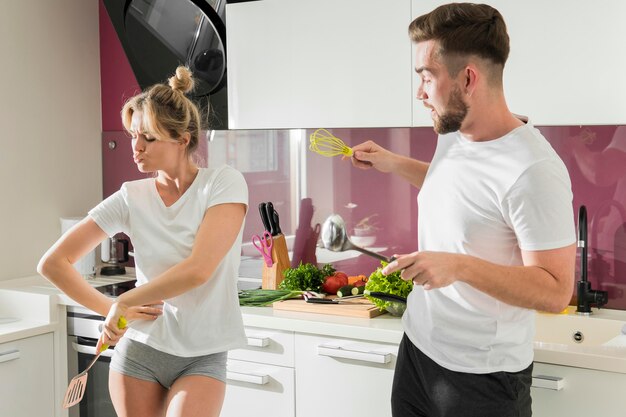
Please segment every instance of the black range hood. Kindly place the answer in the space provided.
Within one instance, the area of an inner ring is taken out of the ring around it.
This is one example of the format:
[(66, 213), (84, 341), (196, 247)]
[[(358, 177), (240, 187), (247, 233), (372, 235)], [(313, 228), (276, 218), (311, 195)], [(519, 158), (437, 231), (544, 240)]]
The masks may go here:
[(191, 69), (197, 81), (196, 89), (191, 94), (191, 98), (198, 102), (204, 112), (210, 106), (208, 113), (209, 129), (228, 129), (227, 75), (226, 54), (225, 0), (102, 0), (115, 29), (139, 85), (144, 89), (156, 83), (165, 82), (174, 72), (178, 65), (186, 65)]

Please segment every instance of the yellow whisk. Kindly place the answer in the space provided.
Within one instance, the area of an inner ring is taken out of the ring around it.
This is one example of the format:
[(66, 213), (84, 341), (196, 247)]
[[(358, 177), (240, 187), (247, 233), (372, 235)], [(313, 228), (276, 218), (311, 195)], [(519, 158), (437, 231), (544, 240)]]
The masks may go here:
[(310, 144), (309, 149), (323, 156), (330, 157), (342, 155), (350, 157), (353, 155), (353, 150), (349, 147), (340, 139), (331, 134), (327, 129), (318, 129), (310, 135)]

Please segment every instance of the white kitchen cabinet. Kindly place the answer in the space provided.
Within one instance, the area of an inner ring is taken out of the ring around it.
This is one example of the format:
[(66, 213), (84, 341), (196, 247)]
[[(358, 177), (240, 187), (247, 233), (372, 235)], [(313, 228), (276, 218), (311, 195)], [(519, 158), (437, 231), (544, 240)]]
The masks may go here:
[(410, 41), (407, 35), (407, 27), (410, 20), (410, 0), (379, 1), (375, 0), (265, 0), (267, 1), (230, 4), (226, 8), (227, 37), (229, 126), (233, 129), (347, 127), (386, 127), (409, 126), (411, 122), (412, 78)]
[[(414, 53), (406, 30), (411, 20), (448, 1), (442, 0), (397, 0), (390, 2), (367, 0), (268, 0), (227, 5), (229, 124), (235, 129), (346, 127), (391, 127), (432, 126), (430, 115), (415, 97), (417, 78), (414, 73)], [(607, 0), (592, 2), (566, 0), (513, 2), (508, 0), (484, 0), (501, 11), (506, 21), (511, 40), (511, 52), (505, 68), (504, 89), (511, 112), (529, 116), (535, 125), (626, 124), (626, 78), (622, 74), (626, 64), (622, 41), (626, 36), (626, 26), (621, 23), (626, 14), (626, 2)]]
[(250, 327), (246, 327), (246, 332), (248, 339), (248, 346), (243, 349), (239, 349), (229, 352), (227, 368), (227, 389), (221, 416), (228, 417), (239, 417), (248, 415), (282, 417), (295, 417), (295, 407), (294, 333), (277, 330)]
[(313, 335), (296, 334), (296, 416), (301, 417), (312, 417), (322, 415), (330, 417), (360, 416), (375, 416), (380, 417), (391, 416), (391, 390), (398, 349), (398, 344), (387, 344)]
[(45, 334), (0, 344), (0, 416), (22, 417), (45, 416), (54, 415), (55, 404), (54, 377), (53, 337), (52, 333)]
[[(626, 15), (626, 2), (609, 0), (590, 2), (579, 0), (558, 0), (554, 1), (532, 0), (521, 2), (506, 0), (487, 0), (481, 1), (498, 9), (504, 17), (509, 32), (511, 52), (505, 66), (504, 81), (505, 96), (512, 112), (529, 116), (534, 125), (626, 124), (626, 78), (624, 74), (626, 59), (623, 41), (626, 37), (626, 26), (622, 23)], [(412, 14), (414, 18), (448, 2), (440, 0), (412, 0)], [(413, 126), (432, 125), (429, 114), (420, 102), (413, 101)], [(417, 78), (413, 78), (413, 92), (417, 87)]]
[[(531, 389), (533, 413), (533, 417), (563, 417), (586, 416), (619, 417), (626, 415), (626, 409), (622, 396), (626, 388), (626, 374), (540, 363), (535, 362), (533, 373), (533, 388)], [(561, 378), (562, 389), (558, 390), (550, 380), (554, 378)], [(545, 388), (538, 388), (537, 385), (549, 386)]]

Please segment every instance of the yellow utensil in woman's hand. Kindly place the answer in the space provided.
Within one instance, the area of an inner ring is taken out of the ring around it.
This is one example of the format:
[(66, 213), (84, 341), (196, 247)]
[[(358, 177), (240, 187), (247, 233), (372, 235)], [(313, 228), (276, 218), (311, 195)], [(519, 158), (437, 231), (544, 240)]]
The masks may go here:
[(349, 157), (353, 155), (353, 150), (349, 147), (340, 139), (331, 134), (327, 129), (318, 129), (310, 135), (310, 144), (309, 149), (323, 156), (330, 157), (342, 155)]

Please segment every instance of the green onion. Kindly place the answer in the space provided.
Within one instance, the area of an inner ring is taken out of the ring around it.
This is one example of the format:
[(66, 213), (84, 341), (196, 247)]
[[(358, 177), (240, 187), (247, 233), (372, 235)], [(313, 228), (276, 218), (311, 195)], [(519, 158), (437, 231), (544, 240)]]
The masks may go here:
[(301, 291), (282, 290), (258, 289), (252, 290), (244, 290), (239, 292), (239, 302), (240, 306), (266, 306), (275, 302), (292, 298), (296, 298), (300, 297), (302, 293)]

